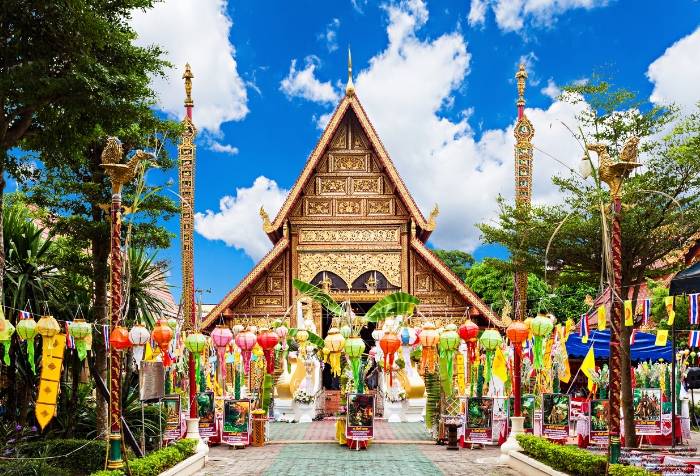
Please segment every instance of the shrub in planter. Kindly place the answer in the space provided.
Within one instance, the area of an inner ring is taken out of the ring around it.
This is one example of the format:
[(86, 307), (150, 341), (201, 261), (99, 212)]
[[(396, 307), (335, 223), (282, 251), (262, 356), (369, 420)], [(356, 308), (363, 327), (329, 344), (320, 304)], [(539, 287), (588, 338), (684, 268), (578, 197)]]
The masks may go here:
[(104, 468), (106, 452), (106, 442), (101, 440), (72, 440), (53, 439), (49, 440), (36, 441), (24, 444), (19, 447), (20, 454), (24, 457), (52, 457), (66, 455), (65, 457), (56, 458), (51, 460), (51, 466), (70, 470), (72, 474), (89, 474)]
[(652, 473), (647, 472), (643, 468), (623, 465), (618, 464), (610, 465), (609, 472), (609, 476), (651, 476)]
[(519, 444), (523, 449), (523, 453), (557, 470), (565, 472), (574, 476), (582, 476), (601, 475), (605, 474), (606, 462), (605, 457), (592, 454), (585, 450), (580, 449), (576, 447), (564, 446), (552, 443), (543, 438), (530, 435), (518, 435), (517, 440)]
[(16, 476), (71, 476), (70, 472), (64, 469), (51, 466), (45, 462), (37, 461), (15, 461), (5, 464), (0, 464), (0, 474)]
[[(178, 464), (196, 453), (195, 448), (197, 443), (195, 440), (185, 439), (179, 441), (174, 445), (155, 452), (143, 458), (133, 460), (129, 461), (129, 467), (133, 476), (156, 476), (162, 472)], [(90, 476), (122, 476), (126, 471), (97, 471)]]

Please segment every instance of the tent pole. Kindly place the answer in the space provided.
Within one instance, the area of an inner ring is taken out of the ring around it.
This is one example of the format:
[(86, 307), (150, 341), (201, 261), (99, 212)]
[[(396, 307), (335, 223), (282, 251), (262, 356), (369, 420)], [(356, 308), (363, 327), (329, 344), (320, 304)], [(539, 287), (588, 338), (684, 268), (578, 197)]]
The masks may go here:
[[(672, 448), (675, 448), (676, 444), (676, 433), (675, 429), (676, 411), (676, 348), (675, 325), (675, 318), (672, 324), (672, 358), (671, 401), (672, 416), (671, 423)], [(673, 309), (675, 314), (676, 302), (676, 297), (674, 294), (673, 299)]]

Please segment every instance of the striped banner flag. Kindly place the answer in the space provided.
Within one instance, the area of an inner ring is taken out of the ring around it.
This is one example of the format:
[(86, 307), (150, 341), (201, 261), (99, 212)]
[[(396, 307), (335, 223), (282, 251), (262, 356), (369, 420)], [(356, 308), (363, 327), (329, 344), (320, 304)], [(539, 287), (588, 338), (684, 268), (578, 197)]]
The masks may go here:
[(65, 321), (64, 323), (66, 334), (66, 348), (71, 349), (75, 349), (75, 343), (74, 339), (69, 333), (69, 327), (71, 323), (72, 325), (72, 321)]
[(634, 345), (636, 339), (636, 335), (637, 331), (636, 329), (632, 331), (630, 339), (630, 345)]
[(103, 325), (103, 334), (105, 349), (110, 349), (109, 336), (109, 326), (107, 325)]
[(695, 294), (688, 294), (689, 302), (689, 318), (690, 324), (700, 324), (700, 315), (699, 304), (698, 300), (699, 294), (695, 293)]
[(645, 299), (643, 303), (643, 320), (642, 324), (644, 325), (648, 325), (651, 312), (651, 299)]
[(690, 331), (689, 341), (688, 345), (691, 347), (699, 347), (700, 345), (700, 331)]
[(589, 334), (589, 328), (587, 314), (582, 314), (580, 324), (579, 335), (582, 339), (582, 343), (587, 343), (588, 338)]
[(25, 311), (19, 311), (20, 319), (27, 319), (31, 318), (31, 316), (29, 312)]

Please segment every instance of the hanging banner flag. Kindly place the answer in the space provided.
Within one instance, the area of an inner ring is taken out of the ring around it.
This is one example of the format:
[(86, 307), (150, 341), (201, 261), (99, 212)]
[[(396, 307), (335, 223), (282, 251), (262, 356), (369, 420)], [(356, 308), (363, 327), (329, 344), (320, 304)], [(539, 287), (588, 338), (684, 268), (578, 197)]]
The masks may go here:
[(572, 319), (567, 319), (564, 329), (563, 341), (565, 342), (567, 341), (572, 329), (574, 325), (574, 323)]
[(565, 342), (562, 342), (561, 345), (562, 349), (561, 350), (563, 357), (564, 372), (560, 379), (562, 382), (567, 383), (570, 381), (571, 376), (569, 360)]
[(691, 347), (699, 347), (700, 345), (700, 331), (690, 331), (690, 333), (688, 345)]
[(222, 437), (221, 441), (226, 444), (237, 446), (242, 446), (250, 444), (250, 400), (225, 400), (224, 404)]
[(461, 352), (456, 355), (457, 367), (458, 387), (460, 395), (465, 395), (466, 391), (465, 384), (465, 361), (464, 356)]
[(609, 400), (591, 400), (590, 423), (590, 444), (598, 446), (608, 446), (609, 440), (609, 428), (608, 424), (609, 406)]
[(644, 325), (648, 325), (649, 319), (651, 312), (651, 299), (645, 299), (643, 305), (643, 320), (642, 324)]
[(631, 300), (626, 300), (628, 301), (624, 301), (625, 326), (633, 326), (634, 324), (634, 320), (632, 302)]
[(110, 348), (109, 339), (109, 326), (105, 325), (103, 325), (103, 336), (105, 349), (109, 349)]
[(587, 316), (586, 314), (582, 314), (580, 324), (579, 335), (582, 339), (582, 343), (587, 343), (589, 334), (589, 329)]
[(634, 331), (633, 329), (630, 338), (630, 345), (634, 345), (636, 339), (636, 335), (637, 331), (636, 328)]
[(591, 372), (595, 369), (595, 357), (593, 347), (592, 345), (589, 350), (580, 367), (581, 372), (588, 377), (588, 390), (592, 392), (594, 385)]
[(500, 348), (497, 348), (495, 354), (493, 362), (493, 367), (492, 374), (500, 380), (505, 384), (506, 383), (508, 374), (507, 369), (505, 357), (503, 353)]
[(688, 295), (689, 301), (689, 318), (690, 324), (700, 324), (700, 315), (699, 304), (700, 304), (698, 299), (700, 295), (696, 293), (697, 294), (692, 294)]
[(54, 415), (58, 395), (62, 364), (66, 342), (66, 335), (58, 334), (53, 337), (42, 339), (43, 351), (41, 377), (35, 411), (37, 421), (43, 430), (50, 421)]
[(673, 296), (668, 296), (664, 298), (665, 307), (667, 312), (668, 318), (668, 325), (672, 325), (674, 321), (675, 317), (675, 312), (673, 309)]
[(657, 332), (655, 344), (657, 346), (665, 346), (667, 342), (668, 334), (668, 330), (662, 330), (658, 329)]
[(69, 327), (71, 323), (72, 325), (72, 321), (66, 321), (64, 322), (66, 337), (66, 348), (71, 349), (75, 349), (75, 343), (74, 339), (69, 333)]
[(605, 306), (601, 306), (597, 308), (598, 322), (598, 330), (603, 332), (606, 328), (606, 311)]
[(492, 444), (493, 399), (490, 397), (470, 397), (467, 401), (466, 415), (464, 429), (464, 443)]
[(569, 417), (570, 405), (570, 396), (566, 394), (543, 394), (542, 399), (543, 419), (542, 434), (545, 438), (557, 440), (566, 440), (569, 435), (569, 431), (570, 421)]

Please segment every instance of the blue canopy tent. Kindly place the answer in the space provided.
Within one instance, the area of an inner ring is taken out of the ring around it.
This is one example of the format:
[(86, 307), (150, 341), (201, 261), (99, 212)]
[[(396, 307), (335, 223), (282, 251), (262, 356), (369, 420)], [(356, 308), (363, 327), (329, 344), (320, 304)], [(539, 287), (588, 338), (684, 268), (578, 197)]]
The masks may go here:
[[(584, 357), (588, 352), (591, 345), (594, 345), (594, 353), (596, 358), (608, 358), (610, 354), (610, 330), (598, 331), (592, 330), (589, 335), (588, 342), (584, 344), (578, 334), (571, 334), (566, 342), (566, 346), (569, 356), (577, 356)], [(631, 346), (631, 356), (632, 360), (640, 359), (645, 360), (650, 359), (654, 361), (662, 358), (668, 362), (671, 362), (672, 351), (670, 343), (668, 341), (666, 346), (655, 346), (656, 335), (641, 332), (637, 332), (634, 345)]]

